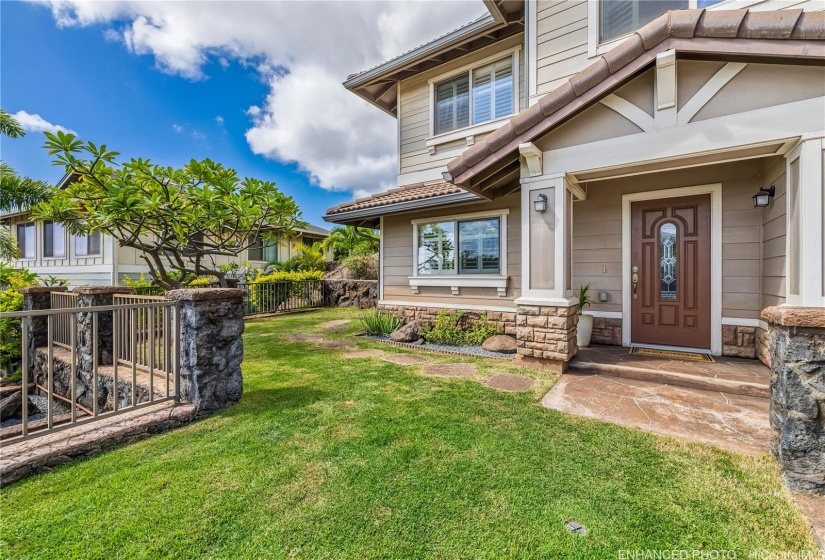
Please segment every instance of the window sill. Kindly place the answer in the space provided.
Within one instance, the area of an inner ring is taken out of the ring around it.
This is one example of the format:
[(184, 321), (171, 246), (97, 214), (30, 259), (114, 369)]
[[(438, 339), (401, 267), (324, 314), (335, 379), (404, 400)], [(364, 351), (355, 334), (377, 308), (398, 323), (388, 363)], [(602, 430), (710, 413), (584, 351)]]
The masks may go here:
[(430, 154), (435, 154), (438, 146), (461, 139), (465, 139), (468, 146), (472, 146), (475, 142), (475, 136), (481, 134), (492, 132), (496, 130), (508, 122), (515, 114), (510, 115), (491, 121), (463, 128), (433, 136), (426, 139), (425, 143)]
[(408, 277), (410, 286), (414, 294), (418, 294), (421, 287), (450, 287), (452, 295), (460, 295), (460, 288), (464, 287), (475, 288), (496, 288), (499, 297), (506, 297), (508, 277), (499, 275), (465, 274), (463, 275), (443, 275), (421, 276), (412, 276)]

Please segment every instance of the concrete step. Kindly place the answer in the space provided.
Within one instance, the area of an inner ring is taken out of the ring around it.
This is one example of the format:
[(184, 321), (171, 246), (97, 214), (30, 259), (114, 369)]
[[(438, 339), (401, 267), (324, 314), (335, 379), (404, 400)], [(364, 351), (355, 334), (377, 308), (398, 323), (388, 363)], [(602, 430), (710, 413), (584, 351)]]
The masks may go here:
[(682, 387), (764, 398), (770, 398), (770, 387), (760, 383), (722, 379), (682, 373), (643, 368), (636, 366), (625, 366), (614, 364), (602, 364), (572, 361), (568, 367), (568, 373), (597, 374), (664, 384)]

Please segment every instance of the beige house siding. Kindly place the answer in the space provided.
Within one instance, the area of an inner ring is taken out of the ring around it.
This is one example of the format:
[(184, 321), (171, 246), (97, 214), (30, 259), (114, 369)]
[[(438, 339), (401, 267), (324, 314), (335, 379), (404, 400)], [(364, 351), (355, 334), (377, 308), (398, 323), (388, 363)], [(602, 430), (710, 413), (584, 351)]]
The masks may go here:
[(608, 302), (593, 304), (592, 311), (622, 312), (622, 194), (716, 183), (722, 183), (722, 285), (722, 317), (757, 319), (762, 306), (761, 279), (762, 272), (760, 249), (762, 212), (752, 206), (752, 197), (761, 185), (762, 165), (758, 159), (684, 170), (680, 170), (597, 182), (588, 185), (588, 199), (573, 203), (573, 288), (592, 282), (594, 297), (600, 292), (608, 292)]
[[(430, 122), (431, 116), (429, 80), (495, 55), (500, 52), (523, 45), (523, 33), (512, 37), (407, 79), (401, 82), (398, 115), (400, 131), (399, 136), (399, 173), (411, 173), (446, 166), (447, 162), (463, 152), (468, 147), (465, 139), (438, 146), (435, 154), (430, 154), (425, 142), (430, 137)], [(526, 107), (524, 53), (522, 48), (518, 53), (519, 67), (519, 110)], [(478, 135), (475, 140), (480, 140), (485, 135)]]
[[(490, 202), (476, 203), (437, 208), (422, 212), (384, 216), (382, 265), (383, 279), (383, 301), (419, 302), (423, 305), (435, 303), (440, 304), (486, 306), (514, 306), (514, 298), (520, 297), (521, 279), (521, 225), (520, 194), (515, 194)], [(450, 287), (421, 287), (418, 294), (413, 294), (409, 284), (409, 278), (413, 273), (413, 245), (412, 220), (434, 218), (466, 213), (500, 210), (509, 209), (507, 220), (507, 272), (509, 279), (506, 297), (499, 297), (495, 288), (460, 288), (460, 295), (451, 295)]]
[(764, 165), (762, 186), (766, 188), (772, 185), (776, 186), (776, 193), (770, 205), (762, 210), (762, 294), (761, 307), (765, 307), (784, 304), (786, 300), (786, 201), (787, 182), (786, 177), (786, 160), (782, 156), (765, 160)]
[[(584, 69), (599, 57), (588, 54), (588, 0), (538, 0), (536, 11), (536, 94), (540, 96), (549, 92), (561, 85), (574, 74)], [(789, 9), (823, 10), (822, 0), (809, 0), (800, 2), (783, 0), (767, 0), (747, 5), (750, 11)], [(713, 9), (725, 9), (726, 5), (722, 4)]]
[(538, 95), (546, 94), (565, 82), (569, 77), (583, 69), (593, 61), (588, 58), (588, 11), (587, 0), (541, 0), (537, 3), (536, 22), (536, 87)]

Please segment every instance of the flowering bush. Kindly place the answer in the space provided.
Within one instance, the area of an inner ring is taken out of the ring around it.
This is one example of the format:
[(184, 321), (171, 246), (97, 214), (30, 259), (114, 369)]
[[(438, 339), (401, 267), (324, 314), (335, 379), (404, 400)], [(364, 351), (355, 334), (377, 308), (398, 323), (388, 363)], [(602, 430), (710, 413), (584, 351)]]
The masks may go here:
[(256, 284), (278, 282), (297, 282), (309, 280), (322, 280), (324, 276), (324, 272), (319, 270), (313, 271), (297, 271), (285, 272), (281, 271), (259, 276), (252, 281), (251, 284)]

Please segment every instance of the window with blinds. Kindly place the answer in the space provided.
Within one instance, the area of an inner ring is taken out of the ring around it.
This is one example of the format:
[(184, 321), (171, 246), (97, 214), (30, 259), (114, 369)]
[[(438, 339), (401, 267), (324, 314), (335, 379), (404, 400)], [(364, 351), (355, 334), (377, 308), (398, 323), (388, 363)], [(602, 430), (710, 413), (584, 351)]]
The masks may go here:
[[(600, 5), (600, 42), (608, 41), (633, 32), (670, 10), (688, 9), (691, 4), (690, 0), (601, 0)], [(715, 4), (718, 0), (709, 1), (698, 0), (703, 5)]]
[(514, 113), (515, 90), (513, 66), (513, 56), (465, 73), (435, 85), (434, 134), (440, 134), (505, 117)]

